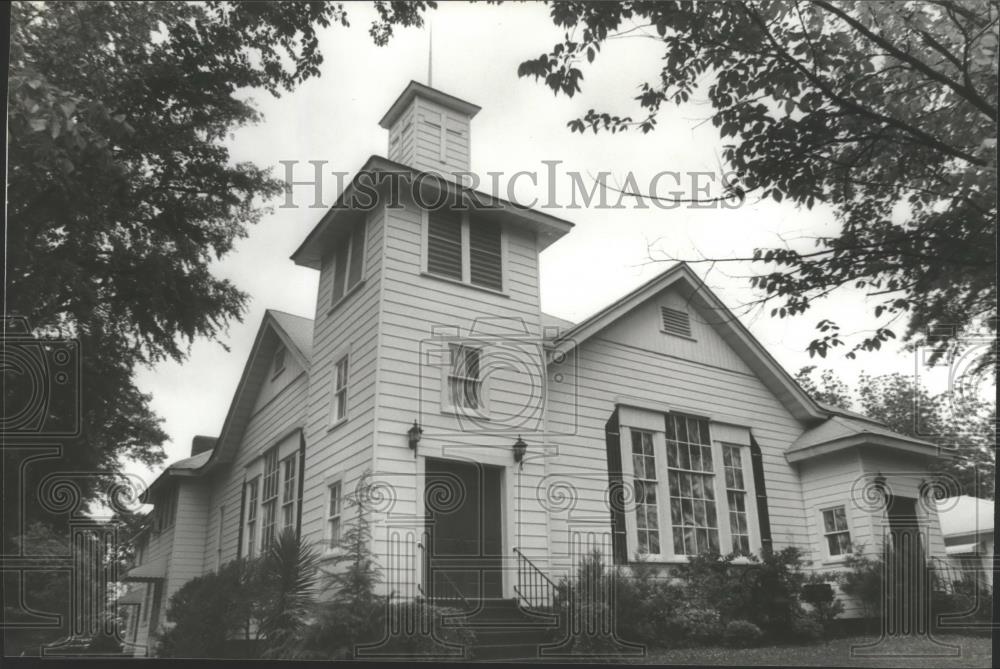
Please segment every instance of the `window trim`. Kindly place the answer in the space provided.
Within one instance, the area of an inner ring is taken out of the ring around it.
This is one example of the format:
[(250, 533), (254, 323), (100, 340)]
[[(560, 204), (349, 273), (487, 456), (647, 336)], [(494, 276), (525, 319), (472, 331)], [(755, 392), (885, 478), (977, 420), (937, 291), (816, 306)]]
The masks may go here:
[[(349, 347), (336, 351), (333, 357), (334, 362), (331, 371), (331, 376), (328, 382), (330, 392), (327, 410), (328, 414), (328, 429), (332, 429), (346, 422), (350, 415), (350, 404), (351, 366), (352, 352)], [(346, 361), (346, 368), (343, 388), (338, 387), (338, 375), (340, 364)], [(338, 407), (337, 396), (342, 392), (344, 396), (344, 407), (342, 415), (336, 415), (335, 411)]]
[[(296, 519), (298, 492), (299, 464), (299, 454), (296, 450), (280, 460), (279, 465), (281, 472), (281, 489), (280, 493), (281, 503), (281, 533), (290, 527), (294, 529), (296, 525)], [(289, 471), (292, 471), (291, 477), (287, 476)]]
[[(818, 508), (819, 524), (822, 548), (825, 563), (832, 563), (843, 562), (852, 554), (855, 544), (853, 536), (852, 522), (848, 510), (848, 505), (844, 503), (823, 506)], [(825, 513), (828, 511), (834, 511), (838, 509), (843, 509), (846, 528), (845, 530), (830, 532), (826, 532), (825, 519)], [(834, 555), (830, 553), (828, 540), (827, 537), (831, 535), (838, 535), (846, 533), (851, 544), (851, 551)]]
[[(343, 524), (343, 501), (344, 497), (342, 480), (338, 478), (326, 482), (326, 502), (324, 520), (324, 554), (334, 554), (342, 552), (339, 542), (343, 536), (342, 532)], [(332, 540), (331, 523), (335, 517), (338, 522), (338, 545), (332, 545)], [(332, 489), (337, 486), (338, 496), (337, 514), (330, 514), (332, 498)]]
[[(660, 554), (643, 553), (638, 559), (651, 562), (684, 563), (688, 561), (688, 556), (674, 553), (665, 427), (664, 422), (668, 414), (695, 418), (707, 421), (713, 461), (712, 477), (716, 508), (716, 519), (720, 552), (724, 555), (730, 553), (733, 547), (729, 521), (729, 505), (724, 472), (723, 445), (739, 447), (745, 490), (750, 549), (751, 553), (759, 553), (761, 541), (756, 506), (751, 501), (757, 499), (748, 444), (717, 440), (714, 434), (712, 421), (709, 417), (683, 412), (668, 412), (647, 410), (629, 406), (629, 414), (621, 414), (632, 418), (622, 422), (619, 428), (623, 483), (631, 487), (632, 503), (626, 506), (625, 520), (626, 538), (629, 562), (636, 561), (638, 553), (638, 539), (636, 515), (634, 503), (635, 475), (632, 458), (632, 431), (652, 433), (657, 481), (657, 506), (659, 525)], [(734, 559), (735, 564), (749, 562), (749, 558), (741, 556)], [(651, 428), (654, 418), (658, 427)]]
[[(354, 293), (360, 286), (364, 284), (368, 268), (368, 231), (367, 220), (362, 220), (332, 249), (329, 256), (330, 262), (330, 293), (329, 312), (334, 311)], [(350, 271), (354, 246), (354, 236), (360, 232), (363, 238), (362, 254), (360, 276), (354, 284), (350, 284)], [(340, 270), (337, 260), (337, 252), (341, 244), (346, 244), (347, 250), (344, 263), (344, 290), (341, 296), (335, 297), (335, 290), (337, 274)]]
[[(441, 377), (441, 389), (440, 398), (441, 412), (483, 420), (490, 420), (490, 403), (489, 399), (491, 387), (488, 376), (483, 376), (483, 365), (484, 353), (488, 343), (473, 339), (466, 340), (447, 340), (442, 348)], [(480, 406), (476, 408), (455, 405), (452, 400), (451, 382), (453, 378), (466, 378), (453, 374), (452, 353), (455, 347), (473, 349), (479, 351), (479, 394)]]
[(499, 289), (472, 283), (471, 278), (471, 268), (470, 227), (471, 213), (465, 209), (461, 213), (461, 279), (441, 275), (431, 272), (428, 267), (429, 255), (429, 225), (430, 211), (421, 207), (421, 255), (420, 274), (427, 277), (483, 291), (500, 296), (509, 297), (509, 283), (508, 266), (509, 252), (508, 254), (509, 239), (507, 226), (502, 223), (497, 223), (500, 230), (500, 271), (501, 285)]

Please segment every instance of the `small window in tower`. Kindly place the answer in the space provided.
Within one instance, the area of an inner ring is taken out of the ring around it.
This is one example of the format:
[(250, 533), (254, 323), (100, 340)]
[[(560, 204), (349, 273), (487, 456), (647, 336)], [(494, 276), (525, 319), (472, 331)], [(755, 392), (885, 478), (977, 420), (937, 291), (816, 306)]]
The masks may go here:
[(668, 307), (661, 307), (661, 312), (662, 332), (689, 338), (692, 336), (689, 315), (686, 311), (675, 309)]
[(348, 236), (341, 240), (334, 251), (333, 268), (333, 285), (331, 293), (331, 305), (336, 305), (356, 286), (361, 282), (364, 268), (364, 259), (366, 235), (366, 228), (363, 222), (355, 227)]

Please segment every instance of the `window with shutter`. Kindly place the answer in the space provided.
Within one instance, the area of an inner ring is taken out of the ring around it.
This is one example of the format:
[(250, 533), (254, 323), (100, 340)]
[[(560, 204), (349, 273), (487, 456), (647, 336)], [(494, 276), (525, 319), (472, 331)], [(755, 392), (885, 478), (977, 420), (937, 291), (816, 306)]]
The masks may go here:
[(499, 225), (493, 222), (471, 217), (470, 221), (469, 234), (470, 280), (473, 284), (498, 290), (502, 290), (501, 230)]
[(428, 212), (427, 272), (457, 280), (463, 279), (462, 262), (462, 218), (460, 213), (446, 210)]

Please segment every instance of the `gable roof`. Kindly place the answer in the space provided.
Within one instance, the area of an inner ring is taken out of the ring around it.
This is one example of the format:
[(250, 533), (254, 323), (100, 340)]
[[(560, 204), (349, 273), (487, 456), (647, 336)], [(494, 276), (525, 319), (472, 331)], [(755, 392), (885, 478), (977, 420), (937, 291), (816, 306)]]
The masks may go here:
[(933, 443), (895, 432), (877, 421), (866, 417), (858, 418), (841, 414), (835, 414), (819, 425), (805, 431), (786, 451), (786, 459), (790, 462), (796, 462), (820, 455), (855, 446), (882, 446), (930, 457), (948, 457), (947, 453)]
[(297, 361), (302, 369), (308, 374), (312, 355), (312, 319), (275, 310), (267, 309), (263, 317), (221, 431), (213, 448), (172, 464), (164, 470), (143, 494), (144, 498), (163, 481), (172, 476), (202, 476), (220, 463), (227, 462), (233, 457), (253, 409), (260, 385), (268, 376), (271, 359), (262, 353), (270, 334), (278, 338)]
[(595, 313), (564, 332), (552, 342), (550, 355), (565, 354), (605, 329), (669, 287), (676, 288), (703, 312), (714, 314), (714, 318), (708, 319), (719, 334), (749, 366), (761, 380), (796, 418), (804, 422), (817, 422), (830, 415), (817, 404), (770, 354), (738, 319), (714, 294), (691, 269), (686, 263), (679, 262), (618, 300)]
[(569, 232), (574, 227), (572, 222), (459, 184), (445, 176), (422, 171), (377, 155), (372, 155), (358, 171), (337, 199), (290, 257), (296, 264), (315, 269), (320, 268), (324, 254), (334, 242), (348, 233), (351, 225), (364, 216), (364, 206), (373, 207), (372, 198), (380, 188), (388, 188), (389, 179), (371, 177), (373, 173), (407, 176), (410, 180), (410, 189), (419, 186), (421, 198), (426, 202), (439, 202), (441, 192), (446, 193), (444, 203), (461, 202), (462, 206), (478, 212), (485, 217), (502, 215), (507, 222), (533, 230), (536, 234), (538, 250), (542, 250)]

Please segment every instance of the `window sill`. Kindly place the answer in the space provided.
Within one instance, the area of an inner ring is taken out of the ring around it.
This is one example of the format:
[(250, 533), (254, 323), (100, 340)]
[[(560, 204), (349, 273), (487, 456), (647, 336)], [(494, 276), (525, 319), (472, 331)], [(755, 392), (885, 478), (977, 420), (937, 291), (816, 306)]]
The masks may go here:
[(822, 560), (821, 564), (825, 566), (833, 566), (844, 565), (847, 561), (847, 556), (837, 556), (835, 557), (828, 557)]
[(336, 430), (343, 425), (348, 422), (348, 417), (346, 416), (330, 424), (327, 428), (326, 432), (330, 433)]
[(338, 557), (343, 555), (345, 553), (344, 548), (325, 549), (322, 554), (318, 557), (321, 562), (328, 562)]
[(281, 368), (273, 372), (270, 380), (273, 381), (277, 378), (285, 371), (285, 367), (283, 365)]
[(421, 271), (420, 276), (443, 282), (450, 284), (462, 286), (494, 295), (510, 299), (509, 293), (503, 291), (470, 283), (464, 281), (442, 276), (425, 271)]
[(353, 286), (347, 290), (341, 298), (331, 305), (327, 313), (328, 316), (333, 314), (337, 309), (349, 299), (365, 285), (366, 281), (365, 279), (361, 279)]

